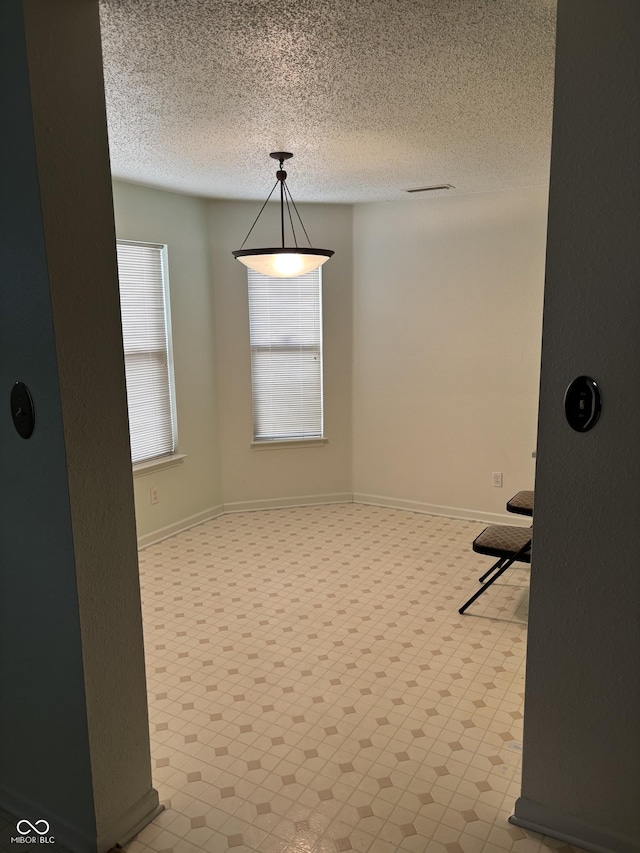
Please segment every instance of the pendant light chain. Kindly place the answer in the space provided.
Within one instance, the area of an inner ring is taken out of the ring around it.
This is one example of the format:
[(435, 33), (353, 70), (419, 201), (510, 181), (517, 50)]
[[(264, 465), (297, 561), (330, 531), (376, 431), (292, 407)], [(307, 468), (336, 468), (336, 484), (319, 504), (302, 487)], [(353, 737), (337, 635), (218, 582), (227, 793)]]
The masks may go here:
[(289, 197), (288, 199), (289, 192), (288, 187), (284, 183), (285, 191), (285, 197), (291, 228), (292, 233), (294, 242), (296, 248), (298, 248), (297, 238), (294, 227), (291, 211), (289, 204)]
[(277, 186), (279, 181), (277, 180), (259, 212), (251, 227), (244, 240), (240, 248), (242, 250), (258, 220), (263, 211), (274, 192)]
[(293, 205), (294, 209), (299, 220), (308, 242), (310, 247), (312, 245), (304, 224), (298, 211), (292, 196), (287, 186), (285, 184), (285, 188), (290, 200)]
[(282, 248), (285, 248), (284, 217), (284, 206), (283, 202), (284, 198), (284, 190), (287, 173), (283, 169), (284, 159), (279, 159), (279, 169), (276, 176), (278, 181), (280, 182), (280, 208), (281, 230), (281, 234)]

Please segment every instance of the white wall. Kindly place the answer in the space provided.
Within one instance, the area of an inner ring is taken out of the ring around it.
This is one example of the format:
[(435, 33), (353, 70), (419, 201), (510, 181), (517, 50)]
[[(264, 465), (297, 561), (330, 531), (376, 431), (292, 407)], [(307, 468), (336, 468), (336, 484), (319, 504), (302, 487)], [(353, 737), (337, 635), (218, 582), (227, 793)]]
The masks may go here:
[[(545, 187), (525, 190), (356, 206), (354, 218), (354, 289), (353, 488), (356, 498), (489, 519), (505, 514), (505, 501), (518, 489), (532, 488), (539, 370), (547, 201)], [(490, 485), (492, 471), (504, 471), (504, 487), (498, 490)]]
[[(311, 498), (315, 501), (351, 498), (351, 433), (352, 207), (342, 205), (299, 205), (300, 213), (314, 245), (335, 249), (335, 256), (323, 266), (323, 317), (325, 432), (328, 442), (325, 446), (278, 449), (252, 449), (252, 414), (247, 282), (246, 268), (232, 257), (231, 250), (239, 248), (259, 209), (256, 202), (211, 201), (209, 207), (210, 260), (215, 306), (215, 330), (223, 494), (226, 509), (251, 508)], [(269, 204), (251, 238), (251, 245), (272, 245), (279, 232), (277, 206)]]
[[(325, 431), (329, 443), (320, 447), (252, 449), (251, 388), (246, 269), (230, 255), (241, 243), (258, 210), (258, 203), (201, 199), (115, 181), (114, 202), (118, 237), (168, 243), (180, 452), (188, 458), (176, 467), (135, 476), (138, 534), (143, 542), (221, 510), (245, 509), (307, 500), (374, 500), (426, 510), (491, 519), (504, 515), (504, 502), (515, 490), (532, 487), (540, 344), (547, 199), (545, 188), (389, 204), (345, 205), (301, 205), (302, 216), (315, 244), (335, 249), (335, 255), (323, 268)], [(278, 205), (268, 205), (251, 239), (269, 244), (278, 232)], [(491, 471), (504, 471), (504, 488), (491, 488)], [(150, 505), (150, 486), (159, 486), (160, 504)]]
[[(328, 441), (324, 446), (282, 449), (251, 449), (251, 387), (246, 268), (232, 257), (231, 250), (239, 247), (259, 208), (258, 203), (206, 200), (116, 181), (113, 187), (117, 237), (168, 244), (171, 312), (178, 422), (178, 450), (188, 458), (171, 468), (139, 473), (134, 478), (138, 538), (143, 544), (184, 525), (221, 511), (306, 500), (351, 500), (351, 432), (352, 208), (338, 205), (299, 205), (303, 220), (315, 244), (335, 249), (336, 254), (323, 269), (323, 300), (325, 431)], [(270, 205), (251, 238), (270, 240), (278, 233), (277, 210)], [(160, 503), (151, 506), (150, 487), (159, 487)]]
[[(222, 495), (219, 458), (218, 409), (216, 394), (213, 294), (210, 278), (208, 251), (207, 203), (201, 199), (115, 181), (113, 187), (117, 238), (122, 239), (166, 243), (168, 248), (169, 279), (178, 429), (178, 450), (188, 457), (174, 467), (136, 474), (134, 481), (138, 537), (143, 541), (169, 531), (176, 525), (206, 517), (221, 509)], [(159, 490), (159, 503), (151, 506), (150, 489), (156, 485)]]

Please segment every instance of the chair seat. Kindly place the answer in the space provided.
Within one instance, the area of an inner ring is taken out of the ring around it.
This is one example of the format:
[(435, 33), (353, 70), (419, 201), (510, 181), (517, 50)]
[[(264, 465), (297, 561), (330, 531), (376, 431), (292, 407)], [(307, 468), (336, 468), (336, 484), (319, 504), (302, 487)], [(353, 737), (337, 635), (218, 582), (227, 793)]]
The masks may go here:
[(516, 513), (529, 516), (533, 516), (534, 500), (534, 492), (532, 491), (525, 490), (519, 492), (507, 502), (506, 507), (509, 512)]
[[(532, 539), (532, 528), (515, 527), (503, 525), (494, 525), (486, 528), (473, 542), (472, 549), (477, 553), (505, 559), (512, 558)], [(531, 563), (531, 551), (530, 547), (518, 557), (519, 561)]]

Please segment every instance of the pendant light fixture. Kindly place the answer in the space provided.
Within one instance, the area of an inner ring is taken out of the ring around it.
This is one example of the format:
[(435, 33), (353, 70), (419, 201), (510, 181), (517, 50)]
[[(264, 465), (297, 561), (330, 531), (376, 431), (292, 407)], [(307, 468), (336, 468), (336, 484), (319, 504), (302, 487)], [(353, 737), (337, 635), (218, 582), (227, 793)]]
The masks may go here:
[[(283, 170), (284, 161), (291, 158), (293, 154), (286, 152), (272, 152), (269, 156), (279, 161), (279, 168), (276, 174), (276, 182), (249, 231), (240, 249), (232, 252), (233, 256), (251, 270), (271, 277), (290, 278), (303, 275), (321, 266), (334, 254), (334, 250), (312, 248), (307, 232), (286, 183), (287, 172)], [(279, 183), (280, 187), (280, 207), (281, 247), (248, 249), (243, 248), (264, 209)], [(293, 208), (310, 246), (302, 248), (298, 247), (293, 218), (289, 201)], [(285, 204), (290, 224), (294, 246), (285, 247)]]

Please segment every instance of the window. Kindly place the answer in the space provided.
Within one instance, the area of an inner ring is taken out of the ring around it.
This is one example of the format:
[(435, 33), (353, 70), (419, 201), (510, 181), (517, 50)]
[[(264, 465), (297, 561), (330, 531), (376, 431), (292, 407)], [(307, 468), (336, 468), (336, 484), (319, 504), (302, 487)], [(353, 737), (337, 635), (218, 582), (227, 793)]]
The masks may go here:
[(132, 463), (138, 463), (173, 454), (175, 450), (175, 421), (170, 332), (166, 264), (166, 246), (144, 243), (117, 241), (117, 251), (129, 421)]
[(319, 269), (295, 278), (274, 278), (248, 270), (248, 277), (254, 442), (323, 438), (321, 273)]

